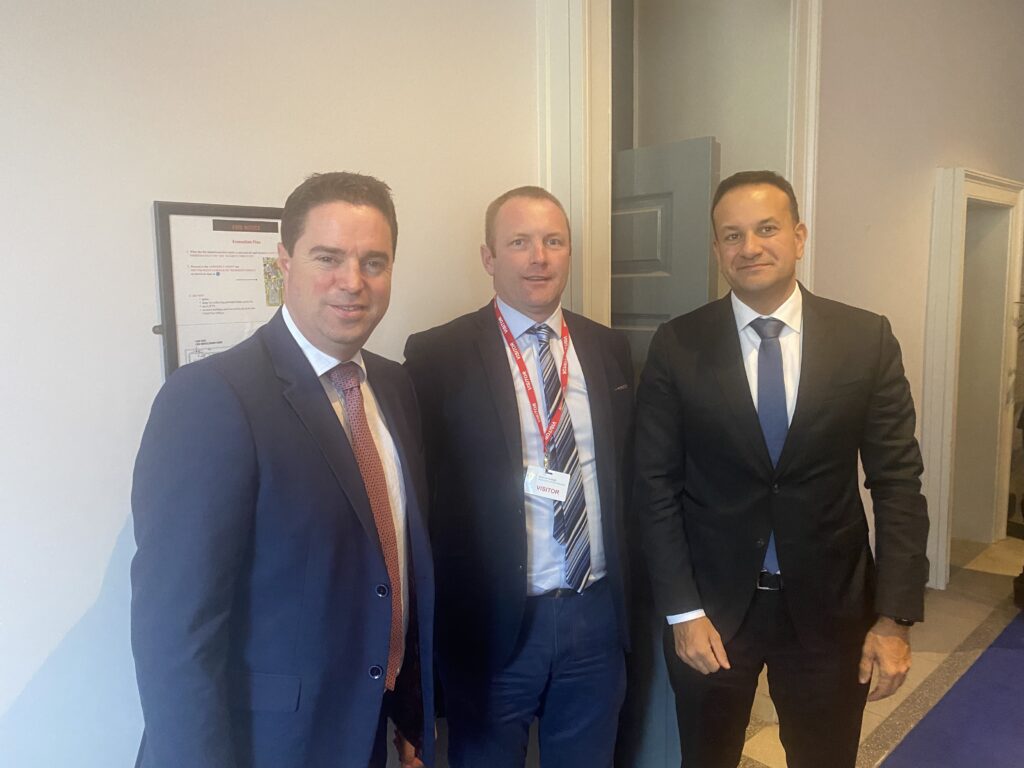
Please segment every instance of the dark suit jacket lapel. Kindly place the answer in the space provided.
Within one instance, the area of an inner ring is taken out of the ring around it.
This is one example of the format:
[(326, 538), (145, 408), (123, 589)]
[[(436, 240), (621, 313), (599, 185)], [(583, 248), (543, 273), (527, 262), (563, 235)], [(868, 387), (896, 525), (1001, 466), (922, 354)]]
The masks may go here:
[[(403, 396), (398, 387), (395, 375), (388, 373), (383, 359), (364, 350), (363, 357), (369, 381), (382, 417), (396, 447), (405, 487), (407, 536), (411, 546), (412, 556), (409, 560), (410, 574), (408, 578), (418, 582), (433, 572), (429, 552), (425, 545), (428, 537), (424, 524), (423, 512), (426, 502), (426, 491), (422, 476), (414, 473), (413, 468), (423, 466), (422, 446), (417, 443), (413, 428), (409, 421), (411, 403), (403, 403)], [(432, 600), (428, 605), (432, 611)]]
[[(367, 373), (367, 378), (386, 426), (394, 441), (402, 467), (409, 467), (408, 452), (412, 442), (408, 423), (392, 378), (386, 375), (380, 359), (364, 350), (363, 358)], [(415, 490), (410, 484), (411, 479), (406, 477), (407, 497), (415, 498)]]
[(514, 472), (513, 477), (522, 473), (522, 448), (519, 417), (514, 385), (505, 349), (505, 343), (495, 317), (492, 304), (488, 304), (478, 311), (476, 320), (478, 331), (475, 341), (491, 391), (492, 401), (495, 407)]
[(288, 330), (279, 311), (264, 328), (264, 341), (278, 376), (285, 384), (283, 394), (322, 452), (367, 534), (379, 549), (379, 539), (363, 481), (350, 444), (340, 424), (320, 381)]
[[(602, 509), (612, 510), (615, 502), (615, 491), (613, 484), (616, 473), (616, 461), (613, 432), (614, 426), (608, 377), (605, 362), (608, 357), (586, 331), (586, 327), (571, 312), (563, 312), (576, 354), (579, 359), (586, 385), (595, 444), (595, 454), (598, 470), (597, 474)], [(601, 517), (610, 525), (614, 517), (610, 512)], [(604, 535), (607, 541), (608, 535), (607, 528)]]
[(367, 372), (367, 376), (382, 417), (395, 444), (405, 481), (407, 506), (415, 505), (415, 509), (419, 510), (421, 499), (418, 479), (412, 476), (409, 470), (412, 465), (410, 451), (421, 451), (421, 447), (417, 446), (408, 419), (408, 412), (402, 402), (402, 397), (396, 386), (395, 377), (387, 374), (380, 358), (364, 350), (363, 357)]
[(835, 356), (830, 353), (829, 338), (829, 317), (823, 312), (816, 296), (803, 289), (803, 317), (800, 379), (795, 410), (779, 462), (779, 471), (783, 470), (800, 448), (808, 429), (820, 407), (835, 364)]
[(703, 335), (704, 353), (709, 361), (722, 395), (733, 416), (731, 422), (736, 425), (741, 443), (749, 447), (752, 459), (760, 463), (770, 473), (772, 469), (771, 461), (750, 392), (750, 387), (743, 361), (740, 343), (730, 297), (728, 295), (716, 302), (714, 314), (709, 315), (707, 328)]

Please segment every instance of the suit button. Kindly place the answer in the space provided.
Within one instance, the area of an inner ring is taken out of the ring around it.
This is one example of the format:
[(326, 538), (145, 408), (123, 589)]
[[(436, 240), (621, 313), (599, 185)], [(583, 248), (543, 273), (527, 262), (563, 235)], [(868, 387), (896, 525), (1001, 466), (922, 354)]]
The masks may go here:
[(369, 676), (373, 679), (379, 679), (383, 674), (383, 668), (377, 665), (374, 665), (369, 668), (368, 672)]
[(389, 589), (388, 585), (384, 584), (378, 584), (375, 589), (377, 596), (383, 598), (387, 597), (389, 593)]
[(761, 548), (765, 547), (766, 543), (766, 541), (762, 538), (758, 538), (755, 543), (755, 544), (757, 548)]
[(779, 487), (778, 483), (773, 483), (772, 487), (771, 485), (771, 490), (773, 494), (775, 494), (779, 493)]

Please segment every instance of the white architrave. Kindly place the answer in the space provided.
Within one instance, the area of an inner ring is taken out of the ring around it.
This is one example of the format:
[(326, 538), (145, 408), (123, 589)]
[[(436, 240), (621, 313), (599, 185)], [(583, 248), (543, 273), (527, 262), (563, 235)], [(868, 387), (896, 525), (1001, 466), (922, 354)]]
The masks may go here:
[(809, 233), (805, 246), (804, 257), (797, 263), (797, 277), (809, 290), (813, 290), (815, 254), (816, 171), (820, 73), (820, 40), (822, 0), (792, 0), (790, 7), (789, 117), (788, 122), (786, 175), (792, 184), (801, 208), (801, 217), (808, 227)]
[[(948, 583), (957, 391), (967, 209), (969, 199), (1012, 208), (1010, 228), (1011, 254), (1008, 265), (1004, 306), (1003, 373), (999, 402), (1012, 395), (1012, 372), (1016, 356), (1016, 337), (1008, 331), (1018, 323), (1021, 279), (1021, 245), (1024, 238), (1024, 183), (962, 168), (942, 168), (937, 171), (934, 198), (926, 316), (923, 402), (921, 414), (921, 447), (925, 469), (923, 484), (929, 508), (930, 525), (928, 547), (930, 566), (929, 585), (943, 590)], [(993, 470), (993, 480), (998, 490), (1007, 491), (1009, 480), (1008, 450), (1001, 450), (1006, 454)], [(1001, 446), (1008, 446), (1013, 426), (1002, 419), (999, 438)]]
[(565, 306), (603, 323), (610, 323), (611, 248), (611, 0), (538, 0), (538, 74), (540, 183), (558, 197), (566, 208), (573, 226), (572, 274), (563, 302)]
[[(537, 0), (540, 184), (553, 192), (567, 207), (573, 226), (573, 251), (572, 274), (564, 305), (606, 324), (610, 322), (611, 255), (611, 0)], [(821, 0), (792, 0), (790, 15), (791, 38), (787, 170), (801, 205), (802, 217), (809, 227), (810, 235), (805, 255), (798, 267), (798, 279), (813, 289), (815, 189), (819, 80)]]

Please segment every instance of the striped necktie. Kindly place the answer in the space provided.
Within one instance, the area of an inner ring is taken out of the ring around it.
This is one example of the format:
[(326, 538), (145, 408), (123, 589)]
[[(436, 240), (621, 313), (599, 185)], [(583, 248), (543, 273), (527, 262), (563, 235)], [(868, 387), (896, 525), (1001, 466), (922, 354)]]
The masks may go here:
[[(566, 579), (571, 588), (580, 593), (587, 586), (591, 572), (590, 546), (586, 506), (578, 453), (568, 406), (565, 407), (556, 431), (549, 445), (551, 468), (568, 474), (570, 478), (565, 502), (554, 502), (554, 520), (553, 535), (557, 541), (565, 546), (565, 565)], [(545, 398), (547, 424), (558, 409), (564, 398), (557, 368), (550, 347), (553, 330), (545, 324), (538, 324), (529, 329), (528, 333), (535, 335), (539, 342), (539, 358)]]

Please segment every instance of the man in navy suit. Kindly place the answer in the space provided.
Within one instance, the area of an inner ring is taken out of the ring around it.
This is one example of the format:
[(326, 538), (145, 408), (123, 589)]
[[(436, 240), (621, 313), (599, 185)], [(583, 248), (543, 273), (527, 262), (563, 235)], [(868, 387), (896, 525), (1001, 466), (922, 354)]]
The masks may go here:
[(501, 195), (488, 208), (481, 256), (497, 296), (480, 310), (409, 338), (405, 357), (423, 409), (430, 493), (430, 523), (438, 580), (438, 658), (449, 729), (449, 758), (455, 768), (512, 768), (524, 765), (530, 724), (538, 717), (541, 764), (561, 768), (610, 766), (625, 685), (624, 649), (628, 638), (625, 606), (623, 512), (628, 497), (633, 375), (628, 345), (623, 335), (560, 307), (570, 267), (571, 245), (568, 220), (558, 199), (539, 187), (520, 187)]
[[(132, 640), (145, 727), (137, 765), (146, 768), (358, 768), (384, 765), (387, 717), (418, 746), (423, 763), (431, 764), (433, 751), (432, 564), (424, 519), (425, 485), (419, 415), (411, 383), (400, 366), (361, 349), (388, 307), (398, 228), (389, 188), (375, 178), (347, 173), (312, 175), (289, 196), (283, 212), (279, 264), (284, 276), (284, 308), (250, 338), (228, 351), (175, 370), (156, 398), (136, 462), (132, 503), (138, 551), (132, 565)], [(399, 738), (404, 764), (420, 764), (409, 741)]]
[[(738, 172), (720, 183), (713, 200), (714, 249), (732, 294), (662, 325), (655, 334), (637, 394), (637, 509), (656, 604), (666, 617), (666, 659), (676, 698), (683, 762), (686, 767), (735, 766), (740, 758), (759, 673), (765, 665), (789, 765), (801, 768), (854, 766), (865, 700), (888, 696), (902, 684), (910, 664), (909, 626), (923, 617), (928, 517), (920, 487), (921, 457), (914, 435), (915, 414), (896, 339), (885, 317), (813, 295), (796, 282), (796, 267), (807, 235), (790, 183), (770, 171)], [(858, 458), (873, 500), (875, 543), (873, 552), (858, 485)]]

